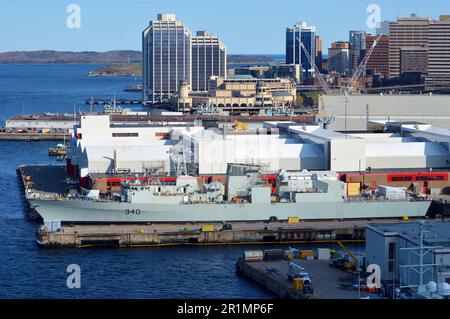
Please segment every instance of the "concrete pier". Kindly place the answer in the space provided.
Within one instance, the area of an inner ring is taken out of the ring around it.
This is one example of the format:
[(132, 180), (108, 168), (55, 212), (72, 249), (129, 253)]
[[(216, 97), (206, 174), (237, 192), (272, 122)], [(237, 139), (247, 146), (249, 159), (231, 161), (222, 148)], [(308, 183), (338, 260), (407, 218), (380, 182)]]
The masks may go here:
[(10, 132), (12, 133), (4, 132), (0, 132), (0, 140), (15, 141), (57, 141), (70, 140), (71, 136), (70, 134), (66, 134), (60, 133), (62, 134), (50, 133), (46, 134), (42, 133), (18, 133)]
[(335, 222), (305, 222), (297, 224), (289, 224), (285, 222), (232, 222), (232, 230), (222, 230), (223, 225), (219, 223), (215, 224), (145, 224), (131, 225), (127, 224), (117, 225), (62, 225), (58, 231), (52, 232), (42, 228), (38, 228), (37, 237), (38, 243), (44, 247), (80, 247), (103, 246), (128, 247), (144, 247), (178, 245), (204, 245), (255, 244), (303, 243), (320, 242), (326, 243), (338, 240), (349, 240), (353, 242), (364, 242), (364, 221), (340, 221)]
[[(299, 291), (294, 290), (292, 281), (288, 280), (289, 266), (287, 260), (273, 261), (245, 262), (241, 257), (237, 262), (236, 267), (238, 273), (256, 282), (263, 287), (271, 291), (282, 299), (359, 299), (358, 290), (352, 287), (352, 283), (357, 281), (357, 275), (353, 273), (349, 273), (329, 266), (329, 261), (323, 260), (306, 260), (294, 259), (291, 261), (297, 264), (303, 266), (311, 279), (313, 288), (313, 295), (306, 295)], [(367, 296), (367, 293), (361, 291), (360, 295), (362, 298)]]

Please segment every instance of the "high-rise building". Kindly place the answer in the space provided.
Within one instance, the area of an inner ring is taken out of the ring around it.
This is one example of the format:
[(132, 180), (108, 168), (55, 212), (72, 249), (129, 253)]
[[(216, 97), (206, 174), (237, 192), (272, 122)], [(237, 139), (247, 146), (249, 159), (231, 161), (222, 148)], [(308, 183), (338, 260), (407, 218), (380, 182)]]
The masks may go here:
[(318, 69), (322, 74), (323, 72), (322, 66), (323, 60), (323, 40), (321, 36), (316, 35), (315, 38), (315, 63)]
[(423, 47), (428, 46), (429, 38), (429, 26), (431, 19), (418, 17), (415, 13), (406, 18), (398, 18), (396, 22), (389, 22), (389, 37), (390, 35), (389, 44), (389, 76), (399, 76), (401, 69), (400, 61), (401, 59), (401, 48), (410, 47)]
[[(368, 72), (369, 70), (374, 73), (378, 73), (388, 77), (389, 71), (389, 36), (385, 35), (382, 35), (379, 40), (367, 62), (366, 69)], [(369, 50), (372, 46), (377, 37), (378, 36), (368, 35), (366, 38), (366, 49)]]
[(328, 49), (328, 73), (336, 72), (342, 75), (348, 75), (351, 73), (350, 66), (350, 42), (338, 41), (340, 42), (335, 42), (331, 44), (331, 48)]
[(198, 31), (195, 37), (192, 38), (192, 76), (191, 87), (193, 91), (207, 91), (209, 82), (211, 76), (218, 76), (226, 78), (226, 46), (220, 41), (218, 37), (212, 35), (206, 31)]
[(302, 68), (302, 76), (305, 78), (309, 78), (313, 76), (314, 71), (311, 64), (308, 59), (305, 53), (301, 47), (301, 42), (305, 47), (307, 52), (308, 52), (312, 59), (314, 59), (316, 54), (315, 43), (316, 42), (315, 35), (316, 29), (312, 26), (308, 26), (306, 22), (300, 22), (291, 27), (286, 28), (286, 64), (301, 64)]
[(360, 63), (364, 56), (366, 47), (366, 37), (367, 33), (364, 31), (351, 31), (349, 32), (350, 54), (350, 58), (351, 70), (354, 71), (357, 69)]
[(429, 24), (429, 40), (428, 63), (428, 75), (426, 79), (426, 86), (443, 84), (450, 85), (450, 15), (440, 16), (439, 21), (434, 21)]
[(400, 73), (418, 73), (427, 74), (428, 70), (428, 47), (401, 47), (400, 50)]
[(149, 25), (142, 33), (143, 60), (142, 64), (143, 70), (144, 98), (144, 102), (160, 102), (167, 101), (172, 95), (177, 93), (180, 85), (181, 81), (186, 81), (191, 82), (191, 31), (184, 24), (182, 20), (176, 20), (175, 14), (158, 14), (157, 20), (150, 21)]

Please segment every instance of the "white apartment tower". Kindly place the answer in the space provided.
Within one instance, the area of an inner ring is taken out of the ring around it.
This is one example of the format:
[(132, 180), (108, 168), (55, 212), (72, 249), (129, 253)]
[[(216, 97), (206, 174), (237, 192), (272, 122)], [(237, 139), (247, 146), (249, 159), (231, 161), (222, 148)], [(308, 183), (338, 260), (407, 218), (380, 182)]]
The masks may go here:
[(176, 20), (175, 14), (158, 14), (157, 20), (150, 21), (149, 26), (143, 31), (142, 36), (143, 60), (142, 60), (144, 95), (144, 103), (153, 102), (163, 102), (168, 100), (172, 95), (177, 93), (182, 80), (191, 82), (191, 54), (192, 36), (191, 32), (184, 24), (182, 20)]
[(207, 31), (198, 31), (195, 37), (192, 38), (192, 77), (191, 86), (193, 91), (208, 91), (208, 84), (211, 76), (218, 76), (226, 79), (226, 47), (217, 36), (213, 36)]

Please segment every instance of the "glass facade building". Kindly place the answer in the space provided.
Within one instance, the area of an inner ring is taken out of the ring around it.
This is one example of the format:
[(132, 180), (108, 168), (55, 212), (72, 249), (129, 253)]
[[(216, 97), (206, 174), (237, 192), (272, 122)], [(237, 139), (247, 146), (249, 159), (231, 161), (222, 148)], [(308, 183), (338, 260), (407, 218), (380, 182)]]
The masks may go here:
[(158, 14), (157, 20), (151, 21), (149, 25), (142, 34), (143, 59), (142, 66), (143, 70), (144, 102), (163, 102), (168, 100), (172, 95), (177, 93), (180, 85), (181, 81), (185, 80), (191, 83), (191, 52), (192, 38), (191, 31), (186, 27), (182, 21), (176, 19), (175, 15), (171, 14)]
[(350, 53), (350, 60), (351, 70), (354, 71), (356, 70), (364, 57), (366, 48), (366, 40), (367, 32), (363, 31), (350, 31), (349, 33)]
[(301, 46), (302, 42), (307, 51), (312, 58), (315, 59), (316, 53), (315, 45), (316, 41), (316, 36), (315, 38), (316, 31), (314, 26), (308, 26), (306, 22), (300, 22), (293, 26), (286, 29), (286, 64), (300, 64), (302, 67), (302, 73), (304, 78), (309, 78), (313, 76), (314, 72), (313, 68)]

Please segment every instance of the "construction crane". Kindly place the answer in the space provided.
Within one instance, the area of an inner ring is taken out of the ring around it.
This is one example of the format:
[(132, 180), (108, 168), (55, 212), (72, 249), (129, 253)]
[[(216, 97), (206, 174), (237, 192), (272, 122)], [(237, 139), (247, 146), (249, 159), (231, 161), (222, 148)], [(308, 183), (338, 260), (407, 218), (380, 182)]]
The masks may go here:
[[(306, 57), (313, 68), (321, 86), (327, 95), (331, 93), (331, 92), (319, 69), (317, 67), (314, 60), (309, 53), (304, 45), (299, 39), (297, 36), (297, 41), (299, 41), (300, 45), (304, 52)], [(335, 114), (334, 110), (332, 116), (327, 116), (326, 112), (322, 111), (317, 114), (317, 119), (316, 119), (319, 124), (322, 124), (324, 128), (328, 128), (330, 124), (332, 124), (335, 120)]]
[(349, 80), (348, 84), (345, 88), (344, 93), (345, 96), (347, 96), (354, 92), (357, 88), (358, 81), (359, 79), (362, 75), (366, 68), (368, 62), (375, 48), (382, 36), (383, 35), (379, 35), (375, 40), (372, 45), (368, 52), (365, 55), (363, 59), (353, 74), (351, 79)]
[(352, 261), (351, 265), (356, 271), (361, 265), (359, 263), (358, 259), (355, 256), (342, 242), (338, 241), (335, 242), (352, 258), (353, 262)]
[(323, 77), (316, 65), (314, 61), (304, 45), (299, 39), (297, 36), (297, 41), (299, 41), (300, 45), (304, 52), (306, 56), (308, 61), (311, 65), (313, 68), (316, 75), (318, 79), (320, 84), (326, 93), (326, 94), (330, 94), (330, 90)]

